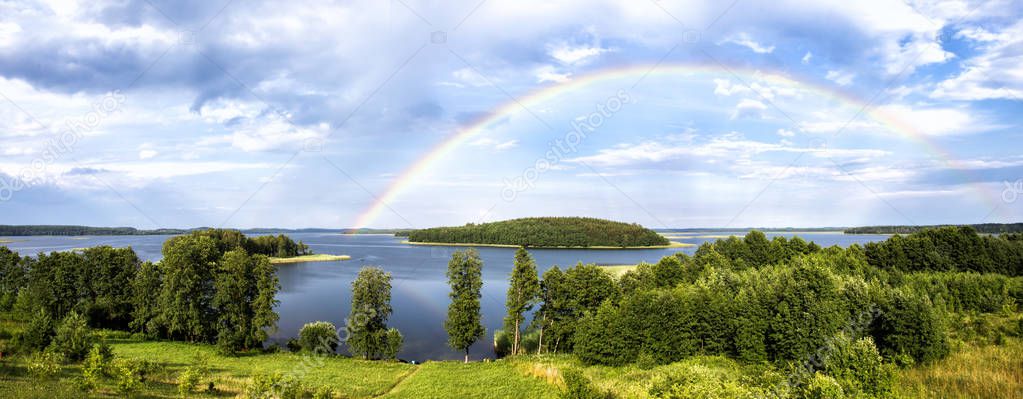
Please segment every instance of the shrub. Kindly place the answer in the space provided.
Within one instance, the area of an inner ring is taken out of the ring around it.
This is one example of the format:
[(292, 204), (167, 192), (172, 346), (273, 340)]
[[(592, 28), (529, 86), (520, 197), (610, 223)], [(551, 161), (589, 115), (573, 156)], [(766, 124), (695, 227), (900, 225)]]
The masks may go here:
[(842, 399), (847, 397), (838, 381), (831, 377), (818, 372), (809, 380), (803, 389), (802, 396), (807, 399)]
[(635, 345), (630, 345), (629, 336), (622, 323), (619, 309), (608, 301), (601, 305), (595, 314), (588, 314), (579, 322), (574, 339), (574, 352), (584, 363), (620, 366), (632, 362), (637, 354), (637, 349)]
[(149, 366), (147, 362), (134, 359), (117, 359), (113, 364), (114, 375), (118, 392), (124, 396), (132, 396), (140, 390), (145, 379)]
[(340, 340), (336, 327), (332, 323), (323, 321), (318, 321), (305, 324), (300, 331), (299, 336), (299, 344), (302, 350), (318, 353), (327, 353), (331, 354), (335, 352)]
[(197, 354), (193, 359), (192, 364), (180, 373), (178, 380), (178, 392), (183, 397), (188, 396), (191, 392), (195, 391), (203, 380), (209, 378), (211, 372), (209, 367), (207, 358), (201, 354)]
[(401, 350), (403, 343), (403, 337), (397, 329), (391, 328), (384, 333), (384, 343), (381, 354), (383, 359), (396, 359), (397, 355)]
[(944, 357), (949, 351), (944, 324), (927, 297), (899, 290), (894, 292), (891, 297), (882, 304), (882, 312), (872, 325), (872, 333), (878, 348), (883, 355), (889, 358), (902, 354), (909, 355), (916, 362), (926, 362)]
[(56, 377), (59, 373), (61, 369), (62, 356), (58, 353), (47, 351), (34, 353), (27, 358), (27, 368), (30, 375), (40, 379), (50, 379)]
[(591, 381), (584, 376), (579, 371), (572, 369), (568, 369), (562, 371), (562, 377), (566, 386), (566, 390), (561, 397), (568, 399), (604, 399), (614, 397), (608, 393), (603, 392), (594, 387)]
[(320, 386), (312, 395), (312, 399), (332, 399), (336, 396), (332, 387), (326, 386)]
[(829, 353), (824, 357), (824, 371), (839, 382), (845, 393), (855, 396), (856, 393), (865, 393), (869, 396), (882, 397), (892, 396), (895, 380), (895, 371), (892, 365), (884, 363), (873, 341), (869, 336), (855, 341), (841, 333), (831, 344)]
[[(254, 374), (252, 383), (246, 388), (245, 395), (246, 398), (255, 399), (276, 398), (283, 399), (297, 399), (305, 397), (307, 393), (300, 382), (294, 376), (286, 376), (280, 373), (275, 373), (271, 374)], [(333, 394), (332, 390), (327, 387), (322, 387), (317, 391), (317, 395), (322, 395)], [(322, 397), (331, 397), (329, 396), (319, 396)]]
[(95, 342), (95, 338), (88, 326), (85, 317), (73, 311), (68, 314), (57, 328), (51, 345), (53, 350), (64, 355), (67, 360), (76, 361), (84, 359)]
[(648, 393), (655, 398), (670, 399), (697, 399), (744, 398), (765, 397), (767, 393), (746, 387), (738, 381), (729, 378), (702, 365), (691, 365), (683, 369), (655, 378)]
[(504, 329), (497, 329), (494, 333), (494, 350), (496, 358), (502, 358), (508, 356), (511, 352), (511, 346), (512, 346), (510, 334), (506, 333)]
[(102, 344), (98, 344), (93, 346), (83, 363), (82, 370), (82, 387), (88, 390), (95, 388), (102, 379), (113, 374), (112, 366), (111, 362), (114, 357), (108, 345)]
[(48, 312), (42, 309), (38, 309), (33, 315), (27, 326), (16, 338), (19, 348), (27, 352), (39, 351), (45, 349), (50, 343), (54, 334), (53, 327), (53, 322)]

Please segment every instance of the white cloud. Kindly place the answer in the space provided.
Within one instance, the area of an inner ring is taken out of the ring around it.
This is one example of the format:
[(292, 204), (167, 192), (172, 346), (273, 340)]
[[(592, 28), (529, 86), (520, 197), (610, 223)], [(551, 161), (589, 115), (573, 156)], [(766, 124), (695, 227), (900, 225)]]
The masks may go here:
[(878, 111), (895, 118), (919, 133), (932, 136), (942, 136), (977, 132), (989, 127), (976, 122), (968, 111), (955, 108), (915, 108), (910, 106), (894, 104), (879, 107)]
[(722, 43), (729, 43), (745, 47), (759, 54), (763, 54), (772, 53), (776, 47), (772, 45), (764, 45), (755, 41), (746, 33), (743, 32), (725, 39)]
[(490, 148), (497, 151), (501, 151), (517, 147), (520, 141), (514, 139), (505, 141), (498, 141), (488, 137), (483, 137), (467, 143), (469, 145), (475, 147), (481, 147)]
[(536, 69), (535, 74), (537, 83), (553, 82), (558, 83), (563, 83), (571, 79), (571, 73), (565, 72), (559, 72), (554, 66), (546, 65)]
[(841, 86), (847, 86), (852, 83), (857, 74), (854, 73), (841, 71), (839, 70), (828, 70), (826, 75), (826, 79), (830, 80)]
[(728, 79), (713, 79), (715, 86), (714, 94), (724, 96), (731, 96), (732, 94), (749, 92), (751, 90), (749, 88), (741, 84), (734, 84)]
[(150, 149), (142, 149), (144, 150), (140, 150), (138, 156), (140, 160), (145, 160), (153, 158), (159, 154), (157, 151)]
[(584, 65), (592, 61), (601, 54), (611, 51), (610, 49), (604, 48), (598, 45), (581, 45), (575, 46), (562, 42), (556, 44), (547, 46), (547, 52), (553, 58), (566, 65)]
[(931, 94), (933, 98), (960, 100), (1006, 99), (1015, 100), (1023, 99), (1023, 51), (1019, 51), (1023, 44), (1023, 21), (1020, 21), (996, 33), (975, 30), (962, 34), (980, 41), (979, 54), (962, 62), (962, 71), (957, 75), (940, 82)]
[(784, 129), (778, 129), (777, 132), (778, 135), (784, 137), (792, 137), (796, 134), (790, 130)]
[(802, 58), (801, 61), (803, 65), (809, 64), (813, 56), (811, 52), (808, 51)]
[(743, 99), (738, 104), (732, 114), (731, 119), (757, 119), (763, 117), (763, 112), (767, 109), (766, 105), (759, 101), (750, 99)]

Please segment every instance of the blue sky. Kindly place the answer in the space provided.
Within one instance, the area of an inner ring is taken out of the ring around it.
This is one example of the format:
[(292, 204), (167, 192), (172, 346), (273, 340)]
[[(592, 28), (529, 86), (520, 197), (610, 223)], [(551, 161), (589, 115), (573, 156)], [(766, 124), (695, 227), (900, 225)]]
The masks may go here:
[[(53, 1), (0, 2), (0, 224), (122, 225), (140, 227), (420, 227), (543, 215), (587, 215), (641, 223), (650, 227), (841, 226), (887, 224), (1017, 222), (1023, 219), (1023, 26), (1021, 1), (725, 1), (402, 1), (304, 2), (301, 6), (259, 1)], [(430, 151), (500, 109), (495, 118), (392, 189)], [(567, 150), (548, 155), (582, 123), (588, 133)]]

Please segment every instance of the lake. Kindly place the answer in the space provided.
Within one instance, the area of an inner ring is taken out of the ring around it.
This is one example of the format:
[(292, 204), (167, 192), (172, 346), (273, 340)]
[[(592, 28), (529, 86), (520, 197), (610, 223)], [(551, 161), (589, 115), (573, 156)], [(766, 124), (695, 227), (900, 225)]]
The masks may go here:
[[(278, 295), (279, 329), (270, 339), (281, 344), (296, 335), (303, 324), (319, 320), (330, 321), (341, 328), (350, 309), (351, 285), (360, 267), (368, 265), (378, 266), (392, 274), (392, 306), (394, 310), (388, 325), (399, 329), (406, 340), (399, 357), (408, 360), (460, 359), (462, 355), (447, 347), (443, 324), (448, 303), (448, 290), (445, 273), (452, 252), (463, 248), (418, 246), (402, 244), (402, 239), (387, 235), (344, 235), (332, 233), (302, 233), (289, 235), (294, 239), (303, 241), (316, 253), (353, 256), (350, 261), (338, 262), (285, 264), (277, 266), (282, 288)], [(513, 263), (515, 248), (480, 247), (479, 251), (484, 263), (482, 310), (487, 333), (470, 351), (472, 358), (492, 357), (493, 330), (500, 328), (505, 311), (504, 300)], [(72, 237), (33, 236), (29, 237), (0, 237), (0, 241), (14, 241), (0, 244), (24, 255), (103, 245), (118, 247), (132, 247), (143, 260), (160, 260), (162, 244), (170, 236), (106, 236)], [(564, 268), (577, 263), (618, 264), (653, 263), (665, 256), (681, 251), (692, 254), (696, 247), (632, 250), (530, 250), (541, 274), (555, 264)], [(826, 247), (833, 245), (843, 246), (887, 239), (888, 235), (846, 235), (839, 232), (766, 233), (768, 237), (797, 235)], [(673, 241), (697, 244), (731, 234), (743, 235), (746, 231), (703, 233), (669, 233)]]

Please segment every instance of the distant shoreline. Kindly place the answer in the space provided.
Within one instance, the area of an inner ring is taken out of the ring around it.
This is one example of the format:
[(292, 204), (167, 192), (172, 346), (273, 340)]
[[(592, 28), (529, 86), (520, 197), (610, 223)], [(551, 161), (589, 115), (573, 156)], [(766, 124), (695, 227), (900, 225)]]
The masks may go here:
[(287, 264), (300, 263), (323, 262), (336, 262), (350, 260), (352, 256), (343, 255), (313, 254), (311, 255), (306, 255), (284, 258), (271, 257), (270, 260), (271, 264)]
[[(642, 249), (660, 249), (677, 248), (694, 247), (697, 245), (672, 241), (668, 245), (654, 246), (632, 246), (628, 247), (606, 246), (567, 246), (545, 247), (538, 247), (531, 246), (527, 249), (580, 249), (603, 250), (619, 250)], [(469, 247), (487, 247), (510, 248), (518, 248), (522, 245), (510, 244), (488, 244), (466, 243), (450, 243), (428, 242), (416, 242), (404, 241), (401, 243), (410, 245), (431, 246)]]

